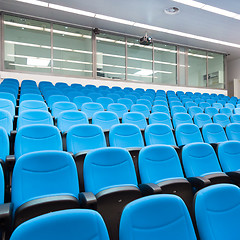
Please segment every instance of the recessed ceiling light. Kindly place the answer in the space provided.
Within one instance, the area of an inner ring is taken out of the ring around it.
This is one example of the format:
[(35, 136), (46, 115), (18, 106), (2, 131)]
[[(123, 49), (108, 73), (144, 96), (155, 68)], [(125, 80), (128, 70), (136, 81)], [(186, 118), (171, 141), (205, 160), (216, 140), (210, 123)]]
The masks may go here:
[(172, 15), (179, 13), (180, 9), (179, 11), (179, 8), (175, 7), (171, 7), (166, 9), (163, 11), (167, 14)]

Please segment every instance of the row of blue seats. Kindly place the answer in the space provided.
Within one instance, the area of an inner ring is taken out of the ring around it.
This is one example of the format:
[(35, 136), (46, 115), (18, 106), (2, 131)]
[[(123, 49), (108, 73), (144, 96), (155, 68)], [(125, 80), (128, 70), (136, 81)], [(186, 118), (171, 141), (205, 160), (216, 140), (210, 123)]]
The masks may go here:
[[(187, 179), (184, 176), (180, 161), (176, 152), (172, 147), (164, 145), (157, 145), (144, 148), (140, 151), (139, 158), (139, 167), (142, 185), (138, 185), (133, 163), (130, 154), (125, 150), (121, 148), (103, 148), (92, 151), (87, 154), (84, 161), (83, 170), (83, 176), (85, 192), (81, 192), (79, 200), (79, 191), (78, 178), (76, 166), (74, 161), (70, 154), (58, 151), (45, 151), (28, 153), (23, 155), (17, 160), (13, 171), (12, 182), (12, 203), (13, 211), (11, 212), (9, 204), (6, 206), (13, 217), (14, 228), (23, 222), (45, 211), (50, 211), (50, 208), (59, 201), (64, 201), (62, 205), (54, 207), (54, 210), (58, 210), (63, 207), (71, 208), (88, 207), (94, 205), (105, 221), (112, 237), (118, 233), (117, 228), (120, 219), (121, 211), (126, 204), (144, 195), (163, 193), (171, 193), (179, 196), (185, 201), (190, 211), (193, 198), (193, 193), (191, 189), (191, 185), (199, 189), (213, 184), (234, 182), (239, 186), (239, 164), (237, 160), (240, 154), (239, 149), (240, 142), (226, 142), (219, 145), (218, 151), (219, 162), (213, 149), (210, 145), (203, 143), (193, 143), (185, 146), (182, 151), (182, 161)], [(45, 205), (46, 208), (37, 211), (35, 208), (40, 208)], [(219, 160), (222, 167), (220, 167)]]
[[(129, 203), (124, 209), (121, 217), (119, 235), (119, 240), (170, 239), (184, 239), (195, 240), (197, 239), (191, 219), (183, 202), (178, 197), (169, 195), (157, 195), (142, 198)], [(108, 240), (109, 238), (106, 227), (103, 220), (99, 214), (91, 210), (64, 210), (42, 215), (24, 223), (16, 229), (11, 237), (11, 240), (27, 239), (43, 240), (41, 239), (50, 240), (54, 239), (63, 240), (67, 239), (78, 240), (80, 235), (82, 240), (87, 240), (94, 236), (99, 240)], [(238, 226), (234, 224), (239, 222), (240, 206), (239, 199), (240, 189), (232, 185), (221, 184), (212, 186), (200, 191), (196, 194), (195, 207), (195, 212), (196, 222), (200, 239), (212, 240), (239, 239)], [(176, 219), (182, 220), (176, 222)]]

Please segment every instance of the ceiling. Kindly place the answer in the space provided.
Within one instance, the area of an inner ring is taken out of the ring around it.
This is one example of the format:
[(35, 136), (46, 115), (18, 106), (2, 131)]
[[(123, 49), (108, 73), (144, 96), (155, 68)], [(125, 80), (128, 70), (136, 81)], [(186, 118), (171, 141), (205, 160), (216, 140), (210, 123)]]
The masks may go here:
[[(168, 0), (123, 0), (119, 1), (113, 0), (48, 0), (41, 0), (47, 2), (100, 14), (164, 28), (215, 39), (232, 43), (240, 44), (240, 20), (234, 19), (216, 14)], [(6, 11), (58, 21), (90, 27), (94, 28), (97, 27), (105, 30), (139, 36), (145, 35), (145, 29), (88, 17), (46, 8), (25, 3), (17, 2), (14, 0), (0, 0), (0, 9)], [(155, 39), (162, 41), (204, 49), (230, 54), (228, 60), (240, 58), (240, 48), (231, 47), (184, 37), (173, 35), (166, 33), (147, 30), (148, 34)], [(240, 1), (232, 0), (198, 0), (198, 1), (209, 5), (240, 14)], [(181, 11), (175, 15), (167, 15), (163, 10), (170, 7), (178, 7)]]

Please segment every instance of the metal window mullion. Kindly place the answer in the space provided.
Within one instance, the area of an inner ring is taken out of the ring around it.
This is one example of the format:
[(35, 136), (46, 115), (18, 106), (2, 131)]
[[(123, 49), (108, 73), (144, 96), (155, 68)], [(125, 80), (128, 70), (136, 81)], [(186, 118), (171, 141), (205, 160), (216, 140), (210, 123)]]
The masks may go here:
[(51, 23), (51, 73), (53, 73), (53, 63), (54, 65), (53, 58), (53, 23)]
[(92, 33), (92, 76), (95, 80), (97, 77), (97, 56), (96, 58), (97, 54), (96, 40), (96, 36), (93, 30)]
[(4, 70), (5, 69), (4, 64), (5, 55), (4, 42), (4, 15), (2, 12), (0, 15), (1, 33), (0, 31), (1, 46), (0, 44), (1, 51), (0, 60), (1, 58), (0, 65), (0, 70)]
[(176, 79), (177, 77), (176, 81), (177, 79), (176, 85), (179, 86), (180, 84), (180, 55), (179, 51), (180, 53), (179, 46), (177, 46), (177, 54), (176, 58), (177, 64), (177, 74)]
[(189, 81), (188, 76), (188, 72), (189, 74), (188, 67), (188, 48), (186, 48), (185, 53), (185, 86), (188, 86), (188, 82), (189, 84), (188, 79)]
[(207, 75), (206, 82), (207, 80), (206, 84), (206, 87), (209, 87), (208, 74), (208, 51), (206, 51), (206, 77)]
[(128, 63), (127, 56), (128, 58), (127, 47), (127, 38), (125, 35), (125, 80), (127, 81), (128, 76), (127, 75), (127, 67)]
[(152, 83), (154, 83), (155, 71), (155, 62), (154, 47), (154, 43), (152, 46), (152, 72), (153, 70), (152, 79)]

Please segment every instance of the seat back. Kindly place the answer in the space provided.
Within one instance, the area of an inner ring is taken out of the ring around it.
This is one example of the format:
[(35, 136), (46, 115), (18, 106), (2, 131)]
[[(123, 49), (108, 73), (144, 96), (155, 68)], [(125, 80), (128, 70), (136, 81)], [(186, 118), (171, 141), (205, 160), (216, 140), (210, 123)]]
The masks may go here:
[(76, 166), (74, 161), (72, 157), (69, 153), (61, 151), (39, 151), (25, 154), (18, 159), (14, 167), (12, 179), (12, 197), (13, 209), (14, 211), (23, 204), (34, 199), (48, 196), (61, 195), (70, 195), (78, 198), (79, 191), (78, 178)]
[(199, 113), (203, 113), (203, 111), (200, 107), (194, 106), (193, 106), (189, 108), (188, 111), (188, 112), (192, 118), (193, 118), (195, 114)]
[(41, 124), (54, 125), (53, 123), (53, 119), (50, 113), (46, 111), (38, 110), (26, 110), (28, 111), (23, 111), (19, 116), (17, 122), (17, 129), (19, 129), (24, 126), (37, 124)]
[[(7, 156), (10, 154), (10, 150), (9, 137), (7, 133), (6, 129), (0, 126), (0, 141), (1, 145), (0, 152), (0, 159), (3, 161), (5, 161)], [(2, 184), (2, 181), (0, 181), (0, 184)], [(1, 176), (1, 172), (0, 174)], [(1, 189), (0, 191), (1, 193)], [(1, 200), (0, 202), (1, 204)]]
[(104, 111), (104, 110), (103, 106), (99, 103), (91, 102), (86, 103), (82, 104), (81, 111), (85, 112), (88, 118), (92, 118), (93, 114), (99, 111)]
[(13, 118), (15, 114), (15, 108), (13, 102), (7, 99), (0, 99), (0, 110), (4, 110), (10, 113), (11, 117)]
[(215, 114), (213, 117), (213, 122), (216, 123), (220, 124), (222, 127), (226, 127), (230, 122), (229, 118), (226, 114), (222, 113), (217, 113), (219, 114)]
[(175, 132), (176, 138), (178, 145), (179, 146), (180, 146), (195, 142), (203, 142), (203, 139), (201, 133), (199, 129), (195, 124), (187, 123), (185, 124), (181, 124), (176, 127)]
[(162, 112), (168, 114), (170, 117), (170, 113), (168, 107), (163, 105), (154, 105), (152, 108), (152, 113), (158, 112)]
[(208, 123), (210, 124), (205, 124), (202, 129), (202, 133), (204, 141), (204, 142), (209, 143), (216, 143), (223, 142), (228, 140), (224, 130), (222, 126), (220, 124), (214, 123)]
[(102, 148), (100, 149), (94, 150), (88, 153), (84, 161), (83, 173), (84, 177), (85, 191), (90, 192), (96, 195), (98, 193), (104, 190), (115, 187), (126, 186), (137, 186), (137, 180), (134, 165), (131, 156), (128, 151), (122, 148)]
[(144, 117), (143, 113), (137, 112), (127, 112), (129, 113), (124, 113), (123, 115), (122, 122), (124, 123), (128, 123), (133, 124), (137, 126), (141, 129), (145, 129), (147, 125), (147, 122), (145, 116)]
[(121, 123), (119, 121), (119, 119), (116, 113), (107, 111), (101, 111), (103, 112), (98, 112), (94, 113), (93, 117), (92, 118), (92, 124), (95, 124), (99, 126), (104, 130), (109, 130), (113, 125)]
[(96, 100), (96, 102), (101, 104), (103, 106), (104, 110), (107, 110), (108, 105), (112, 103), (114, 103), (113, 99), (112, 99), (108, 97), (98, 97)]
[(67, 96), (61, 95), (52, 95), (48, 97), (47, 102), (49, 108), (52, 109), (53, 104), (57, 102), (70, 102), (69, 98)]
[(126, 124), (122, 123), (124, 124), (120, 124), (112, 126), (109, 133), (109, 138), (110, 146), (115, 147), (129, 148), (140, 147), (144, 147), (144, 143), (142, 135), (140, 130), (136, 125), (132, 124)]
[(168, 125), (171, 129), (173, 128), (171, 120), (168, 114), (159, 112), (155, 112), (155, 113), (150, 114), (149, 119), (149, 124), (159, 123)]
[(31, 100), (44, 101), (43, 97), (41, 95), (37, 94), (27, 93), (29, 94), (24, 94), (20, 96), (20, 103), (27, 100)]
[(194, 230), (192, 222), (189, 214), (187, 208), (181, 198), (177, 196), (168, 194), (158, 194), (138, 199), (132, 202), (127, 205), (123, 211), (120, 224), (120, 231), (119, 235), (121, 240), (138, 239), (138, 240), (153, 239), (174, 239), (195, 240), (197, 239)]
[(129, 111), (134, 112), (138, 112), (142, 113), (145, 117), (146, 118), (148, 118), (150, 114), (150, 110), (149, 109), (146, 105), (142, 104), (134, 104), (131, 106), (131, 110)]
[(202, 128), (205, 124), (210, 123), (212, 123), (212, 121), (209, 115), (205, 113), (197, 113), (196, 115), (195, 113), (194, 119), (194, 123), (200, 128)]
[(212, 119), (213, 115), (214, 115), (218, 113), (218, 109), (214, 107), (206, 107), (205, 109), (205, 113), (208, 114)]
[(240, 123), (231, 123), (227, 125), (226, 128), (226, 133), (227, 137), (229, 140), (233, 140), (240, 141)]
[(138, 99), (136, 102), (136, 104), (142, 104), (147, 106), (149, 110), (150, 111), (152, 107), (152, 104), (149, 100), (145, 99)]
[(4, 128), (9, 136), (10, 136), (10, 134), (13, 129), (13, 120), (11, 115), (8, 111), (4, 110), (0, 110), (0, 127)]
[(119, 118), (122, 118), (124, 113), (127, 113), (128, 111), (127, 107), (123, 104), (119, 103), (111, 103), (113, 104), (109, 104), (107, 108), (107, 111), (109, 111), (113, 112), (117, 114)]
[(184, 178), (182, 168), (177, 153), (173, 147), (165, 145), (156, 145), (150, 146), (144, 148), (140, 151), (138, 160), (139, 164), (139, 171), (142, 183), (153, 183), (157, 184), (158, 183), (167, 180), (179, 178)]
[(231, 122), (234, 123), (240, 123), (240, 114), (233, 114), (230, 118)]
[(74, 97), (73, 102), (76, 104), (78, 109), (81, 110), (82, 106), (84, 103), (93, 102), (91, 98), (86, 96), (76, 96), (78, 97)]
[(127, 108), (128, 112), (130, 110), (132, 105), (133, 105), (133, 101), (131, 99), (127, 98), (119, 98), (117, 102), (118, 103), (124, 104)]
[(206, 102), (200, 102), (199, 105), (200, 108), (201, 106), (202, 110), (205, 110), (206, 107), (211, 107), (211, 104)]
[(152, 124), (147, 126), (145, 130), (145, 137), (146, 145), (161, 144), (172, 145), (176, 145), (175, 139), (173, 133), (171, 129), (168, 125), (164, 124), (160, 124), (156, 123), (158, 124)]
[(173, 125), (175, 129), (178, 125), (185, 123), (193, 123), (192, 118), (189, 114), (185, 113), (175, 113), (173, 117)]
[(187, 110), (182, 106), (175, 106), (171, 108), (171, 113), (172, 117), (175, 115), (173, 114), (180, 113), (187, 113)]
[(17, 160), (21, 155), (32, 152), (36, 151), (49, 150), (62, 150), (62, 139), (59, 130), (54, 126), (42, 124), (37, 124), (39, 125), (28, 125), (23, 127), (19, 129), (16, 135), (15, 144), (15, 156)]
[(15, 107), (16, 105), (16, 100), (15, 96), (11, 93), (4, 92), (0, 92), (0, 99), (6, 99), (12, 101), (12, 102), (14, 105)]
[(59, 115), (57, 123), (59, 130), (63, 132), (67, 132), (72, 126), (82, 124), (88, 124), (88, 120), (87, 116), (84, 112), (78, 111), (63, 111), (65, 112), (61, 112)]
[(48, 111), (48, 108), (45, 102), (36, 100), (24, 100), (26, 101), (22, 101), (19, 106), (19, 116), (23, 111), (30, 110), (37, 110)]
[(52, 114), (56, 119), (58, 118), (60, 113), (64, 111), (75, 111), (73, 110), (77, 111), (78, 110), (76, 104), (75, 104), (71, 102), (55, 102), (52, 106)]
[(82, 124), (80, 125), (75, 125), (71, 127), (68, 131), (66, 139), (67, 149), (68, 152), (72, 152), (74, 154), (78, 153), (82, 151), (86, 151), (98, 148), (106, 147), (106, 142), (105, 137), (103, 131), (99, 126), (91, 124)]
[(213, 107), (217, 108), (218, 112), (222, 107), (223, 109), (223, 104), (218, 102), (217, 103), (213, 103), (212, 106)]
[(212, 240), (216, 239), (220, 240), (229, 239), (229, 235), (231, 239), (239, 239), (239, 232), (238, 223), (240, 219), (240, 190), (237, 186), (229, 184), (217, 184), (203, 189), (197, 192), (195, 199), (195, 215), (198, 231), (201, 239)]
[(203, 176), (209, 174), (220, 172), (222, 172), (221, 168), (214, 150), (211, 145), (210, 145), (206, 143), (191, 143), (183, 147), (182, 152), (182, 161), (186, 176), (188, 177), (192, 177)]

